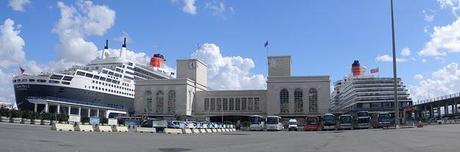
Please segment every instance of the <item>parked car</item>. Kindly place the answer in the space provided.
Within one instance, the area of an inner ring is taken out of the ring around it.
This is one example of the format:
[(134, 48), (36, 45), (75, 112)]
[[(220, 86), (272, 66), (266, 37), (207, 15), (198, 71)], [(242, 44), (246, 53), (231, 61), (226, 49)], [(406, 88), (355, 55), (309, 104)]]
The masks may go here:
[(304, 131), (319, 131), (320, 127), (320, 125), (319, 116), (307, 116), (306, 119), (306, 124), (304, 128)]

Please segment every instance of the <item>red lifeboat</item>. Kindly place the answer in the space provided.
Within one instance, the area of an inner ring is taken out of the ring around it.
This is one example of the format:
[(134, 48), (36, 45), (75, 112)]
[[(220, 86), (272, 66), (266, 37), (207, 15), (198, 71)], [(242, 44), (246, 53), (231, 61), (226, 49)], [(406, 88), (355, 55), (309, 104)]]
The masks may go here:
[(161, 54), (154, 54), (154, 56), (152, 57), (150, 61), (150, 65), (154, 67), (160, 68), (165, 60), (163, 55)]

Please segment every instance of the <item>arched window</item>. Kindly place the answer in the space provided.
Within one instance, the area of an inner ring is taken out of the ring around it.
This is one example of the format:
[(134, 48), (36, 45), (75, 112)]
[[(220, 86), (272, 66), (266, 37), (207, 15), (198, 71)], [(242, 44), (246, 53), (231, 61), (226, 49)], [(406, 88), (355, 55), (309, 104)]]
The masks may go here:
[(318, 111), (318, 94), (317, 89), (313, 88), (312, 87), (309, 91), (309, 112), (312, 113), (317, 113)]
[(280, 112), (281, 114), (285, 114), (289, 113), (289, 93), (287, 89), (285, 88), (280, 91)]
[(146, 90), (148, 91), (145, 91), (144, 96), (145, 101), (144, 104), (145, 102), (144, 108), (144, 112), (148, 113), (151, 112), (152, 112), (152, 92), (150, 90)]
[(155, 112), (158, 113), (163, 113), (164, 97), (163, 98), (164, 93), (160, 90), (158, 92), (157, 90), (156, 97), (156, 108)]
[(294, 100), (295, 108), (294, 108), (296, 113), (300, 113), (303, 112), (303, 90), (299, 88), (297, 88), (296, 90), (295, 88), (294, 95)]
[(170, 90), (168, 93), (168, 113), (170, 114), (174, 114), (175, 112), (175, 108), (176, 94), (175, 90)]

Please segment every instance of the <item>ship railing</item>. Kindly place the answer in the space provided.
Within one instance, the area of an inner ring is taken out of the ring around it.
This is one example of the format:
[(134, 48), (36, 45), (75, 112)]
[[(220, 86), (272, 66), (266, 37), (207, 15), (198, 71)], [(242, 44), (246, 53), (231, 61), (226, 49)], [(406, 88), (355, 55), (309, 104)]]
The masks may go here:
[(120, 105), (103, 104), (99, 103), (94, 103), (97, 101), (92, 102), (88, 102), (77, 100), (68, 99), (55, 97), (47, 96), (39, 97), (35, 96), (31, 96), (27, 98), (30, 99), (34, 99), (49, 100), (62, 101), (72, 103), (83, 104), (96, 106), (107, 107), (120, 110), (127, 110), (127, 107)]

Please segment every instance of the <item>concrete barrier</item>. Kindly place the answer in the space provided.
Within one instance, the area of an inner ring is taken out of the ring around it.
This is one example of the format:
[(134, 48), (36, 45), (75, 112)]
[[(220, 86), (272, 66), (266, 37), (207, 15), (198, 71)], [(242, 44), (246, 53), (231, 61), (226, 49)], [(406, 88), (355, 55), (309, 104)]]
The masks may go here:
[(223, 131), (219, 128), (215, 129), (215, 132), (221, 132)]
[(95, 130), (95, 131), (100, 132), (112, 132), (112, 130), (111, 126), (103, 125), (96, 125)]
[(205, 129), (200, 129), (200, 132), (203, 133), (207, 133), (207, 130)]
[(182, 134), (182, 132), (183, 134), (182, 129), (167, 128), (165, 128), (164, 131), (165, 133), (170, 134)]
[(112, 131), (115, 132), (128, 132), (128, 128), (125, 126), (118, 126), (114, 125), (116, 126), (112, 126)]
[(150, 128), (144, 127), (137, 127), (136, 130), (136, 132), (143, 133), (156, 133), (156, 129), (154, 128), (152, 128), (148, 127)]
[(94, 132), (94, 129), (92, 125), (85, 125), (79, 124), (81, 125), (76, 125), (75, 128), (76, 131), (89, 132)]
[(211, 132), (209, 133), (213, 133), (217, 132), (217, 130), (213, 128), (210, 129)]
[(186, 128), (182, 129), (183, 133), (186, 134), (191, 134), (192, 133), (192, 129)]
[(65, 124), (53, 123), (51, 127), (51, 130), (62, 131), (74, 131), (74, 126), (70, 124)]
[(21, 123), (22, 119), (23, 118), (11, 118), (10, 121), (12, 123)]
[(192, 133), (197, 134), (201, 133), (200, 129), (196, 128), (192, 129), (191, 128)]

